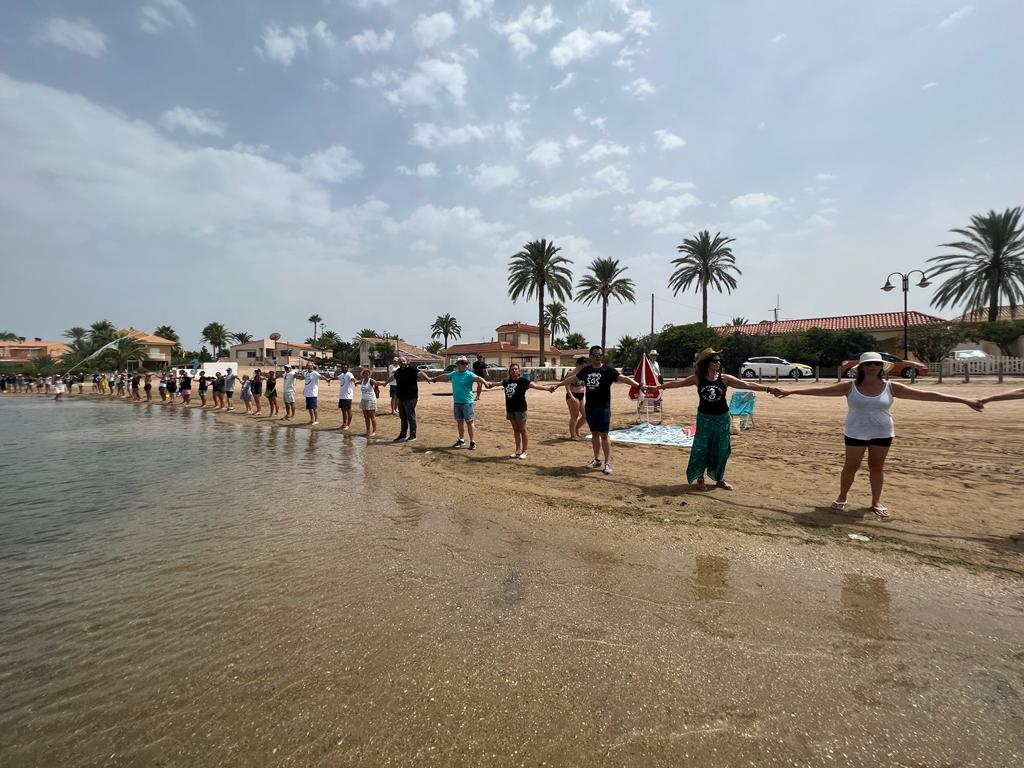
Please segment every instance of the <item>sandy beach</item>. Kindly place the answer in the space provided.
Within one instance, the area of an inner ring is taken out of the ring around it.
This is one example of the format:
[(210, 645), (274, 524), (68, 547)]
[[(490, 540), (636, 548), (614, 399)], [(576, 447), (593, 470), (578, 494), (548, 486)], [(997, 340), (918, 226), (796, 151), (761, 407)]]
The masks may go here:
[[(565, 395), (534, 391), (529, 394), (530, 459), (521, 462), (507, 458), (514, 447), (500, 389), (486, 390), (477, 406), (477, 451), (449, 448), (456, 434), (449, 385), (420, 383), (418, 442), (392, 445), (399, 428), (398, 416), (387, 416), (387, 401), (380, 402), (379, 434), (370, 451), (370, 468), (401, 492), (424, 500), (464, 498), (476, 508), (530, 510), (542, 515), (628, 518), (639, 526), (684, 526), (690, 530), (712, 528), (842, 547), (850, 546), (849, 532), (870, 536), (872, 549), (906, 553), (937, 565), (956, 563), (1024, 575), (1024, 513), (1022, 509), (1024, 453), (1024, 400), (989, 404), (980, 415), (963, 406), (898, 400), (894, 408), (897, 436), (887, 462), (885, 501), (894, 515), (890, 522), (877, 521), (870, 512), (866, 467), (857, 477), (846, 514), (828, 508), (837, 490), (846, 402), (841, 398), (757, 396), (756, 427), (734, 437), (728, 475), (735, 491), (690, 492), (683, 479), (688, 449), (613, 443), (613, 476), (581, 469), (591, 456), (589, 442), (568, 440)], [(664, 402), (665, 424), (691, 424), (697, 400), (692, 389), (667, 391)], [(917, 385), (974, 398), (1013, 388), (1014, 382), (975, 381), (967, 384), (948, 382)], [(336, 430), (340, 423), (335, 382), (321, 387), (320, 430)], [(613, 430), (633, 422), (633, 406), (623, 385), (613, 388)], [(295, 422), (250, 418), (239, 412), (217, 414), (221, 418), (307, 430), (301, 404)], [(363, 422), (356, 402), (349, 440), (362, 440)]]

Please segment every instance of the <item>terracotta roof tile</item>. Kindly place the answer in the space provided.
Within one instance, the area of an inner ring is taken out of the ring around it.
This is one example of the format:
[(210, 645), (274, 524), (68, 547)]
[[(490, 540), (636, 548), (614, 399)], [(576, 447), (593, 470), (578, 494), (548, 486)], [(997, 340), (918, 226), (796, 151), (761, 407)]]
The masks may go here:
[[(857, 315), (790, 320), (768, 321), (738, 326), (715, 326), (714, 330), (724, 334), (739, 333), (747, 335), (777, 335), (817, 328), (832, 330), (858, 330), (873, 331), (903, 329), (903, 312), (891, 312)], [(907, 313), (908, 327), (917, 327), (947, 322), (942, 318), (914, 311)]]
[[(986, 307), (977, 310), (966, 312), (953, 319), (953, 322), (959, 322), (978, 323), (987, 321), (988, 317), (988, 308)], [(1016, 320), (1024, 320), (1024, 306), (1017, 306), (1013, 312), (1009, 306), (1000, 306), (998, 309), (997, 320), (1001, 321)]]

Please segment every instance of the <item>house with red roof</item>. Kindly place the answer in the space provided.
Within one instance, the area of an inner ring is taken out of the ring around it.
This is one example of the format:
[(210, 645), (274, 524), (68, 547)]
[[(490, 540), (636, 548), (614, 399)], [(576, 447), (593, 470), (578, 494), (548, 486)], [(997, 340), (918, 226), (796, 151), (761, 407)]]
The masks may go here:
[(459, 356), (465, 356), (472, 361), (476, 354), (481, 354), (486, 362), (495, 364), (505, 369), (514, 362), (525, 368), (560, 365), (562, 351), (550, 345), (551, 337), (550, 330), (545, 328), (545, 348), (543, 360), (538, 360), (539, 326), (524, 323), (516, 321), (498, 326), (495, 330), (495, 337), (488, 341), (454, 344), (441, 351), (447, 364), (452, 364)]

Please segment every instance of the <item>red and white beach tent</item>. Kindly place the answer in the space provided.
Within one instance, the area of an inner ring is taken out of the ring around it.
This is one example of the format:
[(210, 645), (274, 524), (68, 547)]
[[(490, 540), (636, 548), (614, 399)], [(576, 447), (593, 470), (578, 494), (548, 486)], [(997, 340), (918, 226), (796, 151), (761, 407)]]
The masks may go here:
[[(631, 387), (629, 391), (629, 397), (637, 402), (637, 418), (639, 419), (642, 411), (649, 421), (650, 410), (660, 413), (661, 392), (657, 389), (649, 389), (642, 396), (638, 387)], [(636, 367), (636, 372), (633, 378), (639, 383), (647, 387), (656, 387), (660, 384), (645, 353)]]

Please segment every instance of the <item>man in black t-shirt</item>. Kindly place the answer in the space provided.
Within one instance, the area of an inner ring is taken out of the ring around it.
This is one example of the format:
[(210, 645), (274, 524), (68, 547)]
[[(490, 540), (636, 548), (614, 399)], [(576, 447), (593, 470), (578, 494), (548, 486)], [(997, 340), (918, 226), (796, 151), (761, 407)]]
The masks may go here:
[(416, 440), (417, 425), (415, 411), (418, 398), (418, 380), (430, 381), (429, 377), (421, 371), (411, 367), (406, 357), (400, 355), (397, 366), (387, 384), (394, 380), (396, 387), (396, 396), (398, 400), (401, 423), (399, 436), (395, 438), (392, 442), (410, 442)]
[[(473, 363), (472, 368), (474, 374), (486, 380), (487, 375), (487, 365), (482, 354), (478, 353), (476, 355), (476, 359)], [(478, 401), (480, 398), (482, 390), (484, 385), (483, 382), (477, 382), (476, 391), (474, 401)]]
[(621, 381), (645, 391), (645, 387), (629, 377), (619, 373), (616, 369), (604, 364), (604, 351), (601, 346), (595, 345), (589, 349), (589, 360), (587, 364), (579, 365), (565, 381), (565, 383), (577, 378), (585, 388), (585, 416), (591, 431), (592, 446), (594, 458), (585, 468), (596, 469), (602, 466), (601, 456), (603, 452), (603, 472), (607, 475), (612, 473), (610, 440), (608, 436), (611, 416), (611, 385), (617, 381)]

